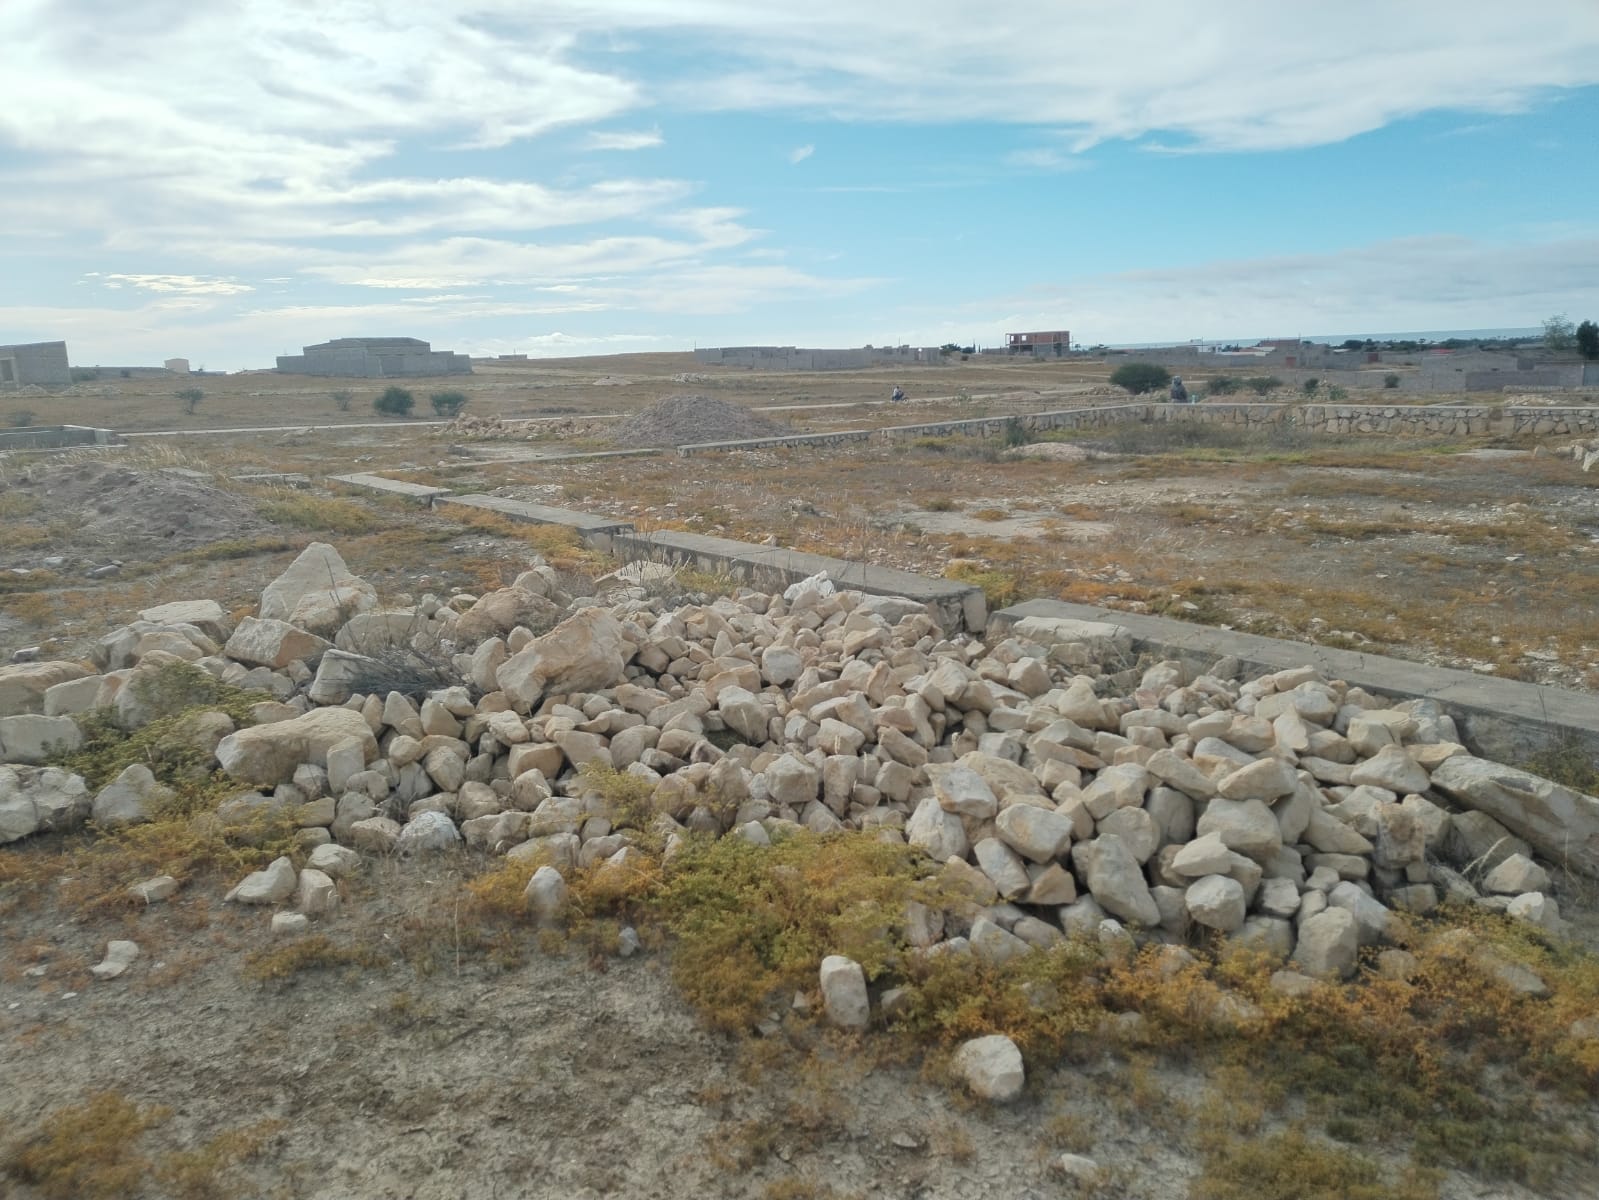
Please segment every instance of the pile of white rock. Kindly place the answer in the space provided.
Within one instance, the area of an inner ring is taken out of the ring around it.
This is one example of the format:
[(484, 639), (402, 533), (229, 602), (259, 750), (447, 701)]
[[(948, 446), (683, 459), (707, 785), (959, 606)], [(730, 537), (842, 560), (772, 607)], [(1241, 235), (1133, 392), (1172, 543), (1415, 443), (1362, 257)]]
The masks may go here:
[[(262, 815), (286, 816), (297, 826), (296, 853), (239, 885), (229, 899), (292, 906), (309, 918), (330, 911), (356, 854), (425, 853), (461, 846), (548, 864), (529, 901), (544, 916), (558, 915), (558, 874), (580, 867), (631, 870), (644, 824), (673, 853), (689, 833), (738, 836), (762, 845), (791, 831), (865, 830), (914, 847), (935, 862), (954, 899), (943, 912), (913, 905), (904, 936), (922, 950), (1004, 960), (1079, 934), (1109, 943), (1227, 938), (1297, 964), (1305, 975), (1348, 977), (1362, 948), (1382, 942), (1393, 912), (1426, 913), (1446, 898), (1488, 906), (1554, 931), (1561, 926), (1550, 869), (1599, 875), (1599, 800), (1468, 753), (1450, 716), (1432, 700), (1391, 701), (1301, 667), (1242, 681), (1229, 663), (1195, 676), (1171, 661), (1120, 672), (1096, 664), (1127, 661), (1116, 627), (1030, 618), (987, 639), (947, 635), (921, 603), (835, 590), (826, 580), (677, 607), (636, 588), (605, 608), (560, 594), (555, 574), (539, 562), (501, 591), (386, 610), (329, 546), (313, 545), (263, 593), (258, 613), (233, 625), (211, 600), (164, 605), (104, 639), (94, 665), (48, 661), (0, 669), (0, 798), (0, 842), (92, 821), (112, 829), (142, 820), (162, 786), (140, 766), (97, 793), (44, 759), (80, 738), (73, 715), (108, 706), (130, 728), (188, 704), (142, 682), (176, 660), (267, 694), (242, 729), (220, 711), (190, 716), (180, 736), (242, 786), (216, 813), (243, 838)], [(392, 677), (392, 648), (431, 656), (460, 681), (424, 692), (374, 691), (364, 681)], [(590, 762), (649, 783), (652, 805), (621, 810)]]

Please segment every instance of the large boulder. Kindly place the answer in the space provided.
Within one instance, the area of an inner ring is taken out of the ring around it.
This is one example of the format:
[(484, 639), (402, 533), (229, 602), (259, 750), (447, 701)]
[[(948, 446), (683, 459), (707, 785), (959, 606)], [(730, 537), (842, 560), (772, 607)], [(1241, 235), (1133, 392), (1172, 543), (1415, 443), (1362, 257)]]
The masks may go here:
[(258, 614), (261, 619), (280, 620), (325, 637), (332, 637), (351, 616), (376, 606), (377, 596), (372, 586), (351, 573), (336, 549), (324, 543), (312, 543), (262, 593)]
[(467, 642), (508, 634), (518, 626), (536, 629), (548, 627), (560, 616), (561, 608), (548, 598), (520, 587), (512, 586), (487, 593), (479, 598), (459, 619), (455, 627), (456, 637)]
[(220, 645), (228, 639), (229, 629), (227, 614), (219, 602), (211, 599), (174, 601), (143, 610), (140, 614), (141, 620), (162, 625), (192, 625)]
[(71, 717), (63, 716), (47, 716), (30, 714), (0, 717), (0, 762), (40, 765), (56, 753), (77, 750), (82, 744), (82, 731)]
[(1457, 755), (1442, 762), (1431, 774), (1431, 785), (1465, 806), (1489, 814), (1551, 860), (1590, 876), (1599, 876), (1599, 800), (1522, 770), (1467, 755)]
[(502, 663), (495, 676), (500, 688), (513, 703), (531, 708), (548, 692), (597, 691), (623, 682), (628, 649), (621, 624), (603, 608), (583, 609)]
[(245, 617), (223, 647), (224, 653), (239, 662), (279, 669), (296, 660), (314, 663), (330, 648), (330, 643), (324, 639), (281, 620)]
[(5, 666), (0, 666), (0, 717), (24, 714), (42, 714), (44, 710), (44, 693), (50, 686), (84, 677), (93, 673), (77, 663), (64, 661), (46, 661)]
[(1117, 835), (1110, 834), (1100, 836), (1084, 847), (1087, 858), (1086, 881), (1091, 895), (1108, 912), (1125, 920), (1149, 927), (1159, 926), (1161, 914), (1136, 859)]
[(225, 772), (241, 782), (260, 785), (273, 785), (290, 782), (297, 767), (306, 761), (325, 768), (329, 749), (344, 739), (360, 739), (367, 761), (376, 757), (378, 745), (362, 713), (342, 708), (316, 709), (291, 720), (245, 728), (227, 736), (217, 745), (217, 756)]

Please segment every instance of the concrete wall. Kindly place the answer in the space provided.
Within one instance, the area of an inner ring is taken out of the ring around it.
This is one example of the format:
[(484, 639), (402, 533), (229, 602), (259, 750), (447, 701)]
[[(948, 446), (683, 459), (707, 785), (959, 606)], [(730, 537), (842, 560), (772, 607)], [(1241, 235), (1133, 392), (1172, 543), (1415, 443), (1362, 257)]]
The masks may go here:
[(69, 385), (72, 381), (65, 341), (22, 344), (0, 345), (0, 390), (8, 390), (30, 385), (48, 387)]
[(40, 426), (0, 431), (0, 452), (35, 449), (52, 449), (76, 446), (114, 444), (120, 440), (112, 430), (66, 425), (56, 426)]

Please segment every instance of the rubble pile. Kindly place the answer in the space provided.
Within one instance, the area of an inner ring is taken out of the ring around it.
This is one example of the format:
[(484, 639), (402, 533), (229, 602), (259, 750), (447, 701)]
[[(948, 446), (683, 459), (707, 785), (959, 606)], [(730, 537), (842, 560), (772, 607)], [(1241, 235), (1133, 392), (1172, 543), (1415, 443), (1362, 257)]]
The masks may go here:
[[(1110, 945), (1226, 938), (1295, 965), (1283, 981), (1351, 976), (1363, 948), (1382, 943), (1394, 912), (1426, 913), (1446, 899), (1484, 906), (1554, 931), (1562, 927), (1556, 893), (1571, 873), (1599, 875), (1599, 800), (1469, 753), (1451, 717), (1433, 700), (1390, 701), (1304, 667), (1246, 679), (1227, 660), (1196, 676), (1172, 661), (1128, 669), (1127, 637), (1115, 626), (1033, 617), (988, 638), (947, 634), (921, 603), (838, 590), (822, 576), (787, 589), (682, 606), (633, 588), (607, 607), (561, 593), (557, 574), (537, 560), (507, 589), (386, 611), (331, 546), (315, 544), (263, 592), (258, 614), (234, 623), (209, 599), (163, 604), (101, 640), (92, 664), (41, 661), (0, 669), (0, 843), (92, 822), (108, 830), (139, 822), (163, 785), (138, 765), (98, 792), (47, 760), (82, 739), (74, 716), (107, 708), (129, 729), (163, 714), (141, 680), (176, 660), (266, 694), (242, 728), (221, 711), (190, 716), (195, 744), (240, 787), (217, 812), (227, 825), (275, 811), (298, 825), (294, 854), (241, 881), (227, 899), (280, 908), (273, 928), (292, 932), (337, 906), (337, 880), (371, 855), (432, 853), (457, 847), (544, 863), (528, 888), (530, 911), (557, 920), (572, 868), (636, 863), (646, 829), (669, 858), (694, 833), (767, 843), (796, 832), (872, 831), (926, 854), (958, 900), (910, 915), (903, 936), (926, 953), (967, 953), (998, 962), (1078, 935)], [(841, 1024), (862, 1024), (865, 996), (847, 959), (823, 963), (824, 991)], [(395, 650), (438, 660), (457, 682), (427, 689), (373, 686), (395, 676)], [(647, 780), (654, 799), (641, 810), (616, 808), (585, 763)], [(147, 901), (177, 885), (129, 880)]]

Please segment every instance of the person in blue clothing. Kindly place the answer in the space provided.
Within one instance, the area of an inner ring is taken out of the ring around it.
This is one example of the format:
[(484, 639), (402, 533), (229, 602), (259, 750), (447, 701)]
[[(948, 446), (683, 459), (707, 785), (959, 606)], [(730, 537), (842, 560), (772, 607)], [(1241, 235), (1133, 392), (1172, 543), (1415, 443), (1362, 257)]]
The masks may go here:
[(1170, 402), (1185, 404), (1189, 402), (1189, 395), (1181, 377), (1173, 376), (1170, 388)]

